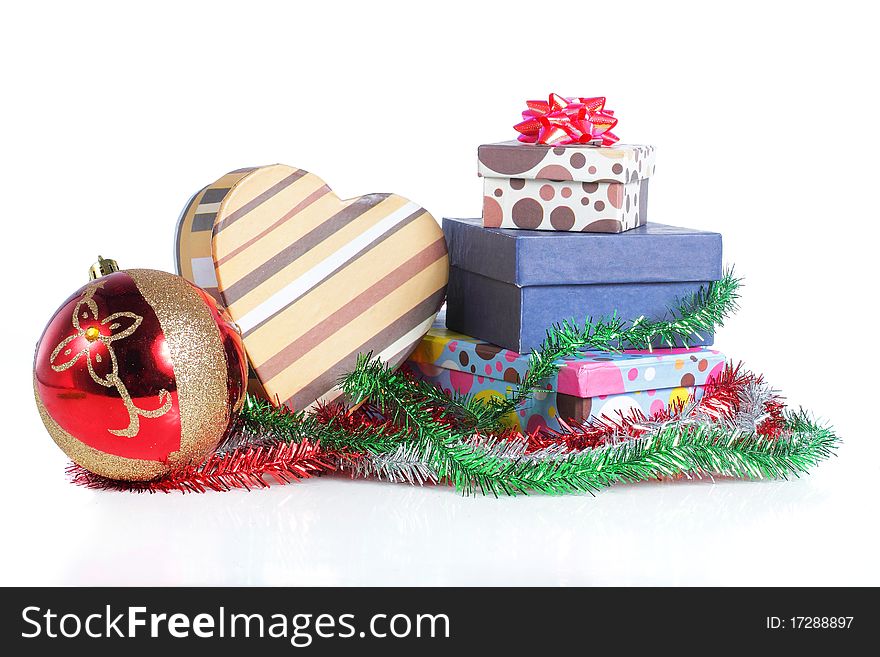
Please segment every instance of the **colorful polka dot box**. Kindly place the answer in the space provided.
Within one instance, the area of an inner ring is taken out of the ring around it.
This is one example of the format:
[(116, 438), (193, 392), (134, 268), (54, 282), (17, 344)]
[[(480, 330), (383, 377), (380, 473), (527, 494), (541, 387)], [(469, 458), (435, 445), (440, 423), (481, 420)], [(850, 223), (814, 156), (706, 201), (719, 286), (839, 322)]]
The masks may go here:
[(655, 151), (653, 146), (617, 144), (612, 147), (581, 145), (552, 146), (511, 141), (480, 146), (478, 150), (479, 174), (484, 179), (483, 224), (488, 227), (537, 230), (619, 233), (646, 224), (647, 218), (648, 181), (655, 169)]
[[(703, 347), (686, 349), (657, 349), (650, 353), (633, 349), (620, 354), (585, 352), (577, 357), (564, 360), (557, 376), (546, 381), (533, 400), (515, 417), (508, 418), (508, 424), (517, 423), (523, 430), (532, 430), (540, 426), (558, 427), (557, 418), (580, 420), (603, 416), (613, 418), (620, 412), (626, 413), (636, 408), (649, 415), (662, 409), (672, 401), (684, 399), (692, 392), (699, 394), (710, 377), (717, 377), (724, 367), (724, 356), (716, 350)], [(485, 399), (506, 394), (527, 371), (528, 357), (446, 329), (441, 315), (404, 366), (420, 378), (430, 381), (444, 389)]]
[[(722, 236), (718, 233), (652, 223), (619, 234), (492, 229), (484, 227), (478, 219), (442, 219), (451, 263), (447, 296), (447, 327), (520, 353), (530, 352), (543, 341), (547, 327), (568, 318), (580, 322), (586, 317), (598, 318), (616, 312), (622, 319), (661, 318), (679, 301), (722, 277)], [(715, 336), (708, 332), (690, 336), (686, 346), (710, 345)]]

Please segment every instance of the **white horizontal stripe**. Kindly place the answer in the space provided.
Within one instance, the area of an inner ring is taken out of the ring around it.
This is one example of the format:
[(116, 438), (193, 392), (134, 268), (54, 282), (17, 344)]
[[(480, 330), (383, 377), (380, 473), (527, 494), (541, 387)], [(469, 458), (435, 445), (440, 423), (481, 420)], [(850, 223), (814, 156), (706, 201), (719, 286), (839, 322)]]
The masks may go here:
[(192, 258), (191, 262), (193, 273), (193, 281), (197, 286), (205, 288), (217, 288), (217, 282), (213, 259), (210, 257), (203, 257), (201, 258)]
[(320, 396), (318, 399), (312, 402), (303, 409), (296, 409), (299, 410), (303, 410), (307, 411), (315, 408), (320, 404), (328, 404), (339, 397), (342, 393), (342, 389), (335, 387), (329, 391)]
[(380, 237), (415, 212), (422, 208), (411, 201), (383, 219), (352, 241), (344, 245), (337, 251), (319, 263), (240, 318), (237, 322), (242, 331), (247, 331), (285, 307), (309, 291), (335, 270), (347, 262), (360, 251), (374, 242)]
[(417, 341), (430, 329), (434, 322), (435, 316), (431, 316), (384, 349), (377, 355), (381, 360), (386, 361), (399, 353)]
[[(393, 343), (374, 356), (386, 361), (398, 354), (409, 346), (421, 339), (426, 332), (430, 329), (433, 324), (435, 317), (432, 315)], [(305, 410), (311, 409), (319, 403), (327, 404), (334, 400), (342, 394), (342, 390), (337, 386), (327, 392), (319, 396), (318, 400), (310, 404)]]
[(197, 206), (195, 214), (215, 213), (219, 210), (220, 206), (220, 202), (215, 202), (217, 203), (200, 204)]

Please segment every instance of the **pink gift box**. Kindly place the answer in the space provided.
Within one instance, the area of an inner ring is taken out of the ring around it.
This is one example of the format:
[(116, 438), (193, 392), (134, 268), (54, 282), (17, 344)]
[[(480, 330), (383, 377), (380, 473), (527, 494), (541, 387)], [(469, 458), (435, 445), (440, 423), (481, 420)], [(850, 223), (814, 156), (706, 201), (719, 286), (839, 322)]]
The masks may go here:
[[(651, 352), (640, 350), (626, 350), (622, 353), (584, 352), (573, 358), (563, 360), (556, 376), (543, 382), (532, 400), (510, 421), (529, 431), (541, 426), (559, 427), (557, 418), (580, 420), (602, 416), (610, 418), (638, 409), (648, 415), (666, 407), (670, 402), (686, 399), (693, 391), (699, 394), (708, 380), (718, 376), (724, 368), (725, 358), (717, 349), (699, 348), (656, 349)], [(414, 374), (449, 391), (489, 398), (509, 393), (527, 370), (529, 357), (446, 329), (442, 314), (404, 366)]]

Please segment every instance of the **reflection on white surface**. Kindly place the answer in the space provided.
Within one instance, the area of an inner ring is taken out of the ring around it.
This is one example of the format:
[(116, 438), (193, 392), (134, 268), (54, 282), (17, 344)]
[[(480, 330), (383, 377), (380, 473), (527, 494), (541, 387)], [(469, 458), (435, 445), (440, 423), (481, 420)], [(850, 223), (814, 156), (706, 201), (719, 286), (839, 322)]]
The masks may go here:
[(859, 540), (859, 531), (871, 531), (836, 512), (839, 502), (818, 476), (790, 482), (679, 481), (620, 486), (591, 497), (462, 498), (446, 487), (417, 488), (331, 476), (265, 491), (194, 495), (138, 495), (89, 491), (71, 486), (58, 477), (48, 484), (55, 494), (38, 496), (39, 508), (18, 508), (19, 541), (4, 562), (3, 584), (184, 585), (233, 584), (256, 585), (409, 584), (426, 585), (507, 584), (748, 584), (859, 583), (878, 576), (873, 572), (810, 571), (818, 553), (842, 563), (870, 559), (871, 541)]

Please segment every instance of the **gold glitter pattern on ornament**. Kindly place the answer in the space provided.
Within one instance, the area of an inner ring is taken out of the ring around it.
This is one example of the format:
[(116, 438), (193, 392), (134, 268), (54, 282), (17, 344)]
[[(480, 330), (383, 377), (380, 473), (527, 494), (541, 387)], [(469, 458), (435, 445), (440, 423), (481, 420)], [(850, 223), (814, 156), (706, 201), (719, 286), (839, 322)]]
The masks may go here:
[[(50, 366), (56, 373), (70, 369), (83, 357), (90, 376), (94, 382), (104, 387), (116, 389), (129, 415), (129, 425), (123, 429), (108, 429), (109, 433), (128, 438), (136, 437), (140, 430), (140, 417), (153, 418), (162, 416), (171, 409), (172, 399), (167, 390), (160, 390), (158, 395), (163, 404), (156, 410), (146, 410), (135, 405), (125, 385), (119, 376), (118, 363), (112, 343), (132, 335), (142, 323), (143, 318), (131, 312), (116, 312), (103, 319), (99, 319), (99, 309), (93, 297), (96, 291), (104, 285), (99, 281), (86, 287), (80, 300), (74, 308), (72, 315), (73, 333), (60, 342), (50, 355)], [(103, 347), (109, 360), (109, 370), (102, 376), (97, 370), (106, 370), (95, 366), (105, 363), (99, 350)], [(85, 328), (81, 325), (81, 320), (98, 322)], [(74, 351), (78, 342), (82, 347)]]
[(226, 430), (230, 417), (228, 401), (226, 356), (220, 333), (205, 301), (193, 287), (181, 277), (153, 270), (134, 269), (125, 271), (133, 280), (146, 301), (154, 310), (159, 320), (171, 358), (176, 381), (180, 411), (181, 435), (181, 450), (168, 456), (172, 465), (184, 465), (197, 462), (216, 447)]
[(67, 432), (52, 418), (39, 396), (36, 377), (33, 381), (36, 402), (39, 414), (49, 434), (59, 447), (76, 463), (81, 465), (86, 464), (89, 470), (103, 477), (132, 481), (147, 481), (158, 477), (169, 471), (166, 464), (156, 461), (125, 458), (100, 451), (85, 444)]

